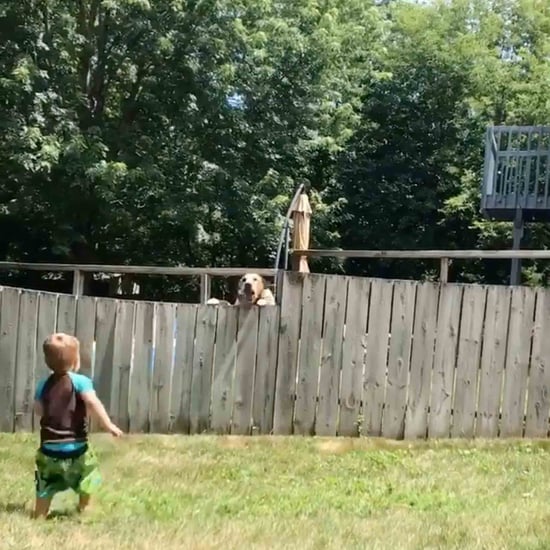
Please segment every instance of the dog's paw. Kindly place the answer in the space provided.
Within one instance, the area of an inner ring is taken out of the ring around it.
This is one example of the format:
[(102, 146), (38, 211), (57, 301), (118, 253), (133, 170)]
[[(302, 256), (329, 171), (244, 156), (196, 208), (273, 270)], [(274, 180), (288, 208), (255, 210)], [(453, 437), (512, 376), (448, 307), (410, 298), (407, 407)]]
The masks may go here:
[(261, 298), (257, 300), (256, 305), (260, 306), (264, 306), (267, 305), (267, 300), (263, 299), (265, 298)]
[(209, 298), (211, 299), (207, 300), (206, 305), (218, 305), (220, 304), (220, 300), (216, 298)]

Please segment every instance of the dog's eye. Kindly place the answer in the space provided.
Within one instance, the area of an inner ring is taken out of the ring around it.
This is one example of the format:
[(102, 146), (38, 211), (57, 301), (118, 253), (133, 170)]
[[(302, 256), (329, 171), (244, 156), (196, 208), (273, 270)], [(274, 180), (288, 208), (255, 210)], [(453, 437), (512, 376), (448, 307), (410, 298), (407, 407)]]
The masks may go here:
[(246, 278), (244, 277), (242, 277), (241, 280), (241, 282), (245, 282)]
[(254, 282), (257, 282), (258, 280), (257, 276), (256, 278), (255, 276), (253, 279)]

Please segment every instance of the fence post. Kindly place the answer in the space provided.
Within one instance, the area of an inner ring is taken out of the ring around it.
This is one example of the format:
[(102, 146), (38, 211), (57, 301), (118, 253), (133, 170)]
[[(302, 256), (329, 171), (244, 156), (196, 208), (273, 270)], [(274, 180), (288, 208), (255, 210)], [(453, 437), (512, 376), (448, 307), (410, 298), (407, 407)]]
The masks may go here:
[(449, 262), (449, 258), (441, 258), (440, 261), (440, 283), (446, 283), (448, 282)]
[[(513, 228), (513, 250), (519, 250), (521, 247), (521, 242), (524, 232), (524, 221), (521, 208), (517, 208)], [(513, 258), (511, 262), (511, 266), (510, 285), (517, 286), (521, 284), (521, 259), (517, 258)]]
[(200, 300), (201, 304), (206, 304), (206, 303), (210, 297), (211, 293), (211, 282), (210, 275), (206, 274), (202, 274), (200, 281)]
[(84, 291), (84, 273), (79, 270), (73, 270), (73, 288), (72, 292), (74, 296), (79, 296), (83, 295)]

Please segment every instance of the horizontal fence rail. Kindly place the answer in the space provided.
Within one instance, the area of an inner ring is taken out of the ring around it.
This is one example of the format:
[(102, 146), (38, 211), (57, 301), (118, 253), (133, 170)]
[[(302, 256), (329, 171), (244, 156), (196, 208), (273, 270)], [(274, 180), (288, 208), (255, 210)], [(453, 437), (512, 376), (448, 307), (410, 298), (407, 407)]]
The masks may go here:
[(346, 259), (349, 258), (379, 258), (402, 259), (485, 259), (489, 260), (506, 259), (527, 259), (550, 260), (550, 250), (431, 250), (353, 250), (331, 249), (307, 249), (303, 250), (295, 249), (292, 254), (311, 257), (330, 257)]
[[(179, 276), (200, 276), (201, 284), (201, 303), (205, 303), (210, 296), (211, 277), (228, 277), (239, 276), (247, 272), (254, 272), (265, 277), (279, 277), (281, 270), (269, 268), (215, 268), (184, 267), (174, 266), (142, 266), (83, 264), (68, 264), (13, 262), (0, 262), (0, 270), (8, 270), (56, 272), (73, 272), (73, 294), (78, 295), (83, 294), (84, 273), (96, 273)], [(300, 250), (296, 249), (289, 252), (293, 255), (304, 257), (330, 257), (340, 259), (358, 258), (387, 259), (408, 259), (412, 260), (431, 259), (440, 259), (440, 282), (448, 282), (449, 263), (454, 259), (483, 259), (488, 260), (517, 259), (550, 260), (550, 250), (353, 250), (331, 249), (312, 249)]]
[(263, 276), (274, 276), (278, 271), (271, 268), (256, 268), (236, 267), (226, 268), (218, 267), (205, 267), (151, 266), (108, 265), (96, 264), (69, 264), (41, 263), (5, 262), (0, 262), (0, 269), (7, 270), (26, 270), (60, 272), (67, 271), (77, 271), (97, 273), (101, 272), (104, 273), (158, 275), (187, 276), (208, 275), (213, 276), (228, 277), (237, 275), (241, 275), (247, 271), (257, 273)]
[(26, 431), (38, 428), (32, 413), (32, 398), (36, 381), (49, 373), (44, 366), (41, 347), (46, 336), (55, 330), (73, 333), (81, 340), (82, 372), (92, 377), (97, 391), (114, 420), (130, 432), (268, 434), (379, 436), (397, 439), (475, 437), (548, 437), (550, 404), (550, 291), (542, 288), (416, 282), (284, 272), (279, 305), (252, 308), (132, 301), (48, 293), (0, 287), (0, 429), (4, 431)]
[(267, 277), (277, 277), (279, 271), (275, 269), (263, 268), (241, 268), (237, 267), (227, 268), (210, 267), (206, 268), (171, 266), (140, 266), (118, 265), (36, 263), (14, 262), (2, 261), (0, 265), (0, 270), (38, 271), (49, 272), (73, 272), (73, 287), (72, 291), (74, 295), (82, 295), (84, 287), (84, 273), (101, 273), (121, 275), (123, 274), (169, 276), (200, 276), (200, 291), (201, 303), (205, 303), (210, 297), (211, 277), (227, 277), (240, 276), (249, 271)]
[(550, 250), (353, 250), (331, 249), (309, 249), (303, 250), (296, 249), (291, 251), (294, 256), (319, 257), (328, 257), (340, 259), (360, 258), (385, 259), (407, 259), (411, 260), (440, 259), (440, 282), (448, 283), (449, 262), (454, 259), (480, 259), (491, 260), (514, 259), (550, 260)]

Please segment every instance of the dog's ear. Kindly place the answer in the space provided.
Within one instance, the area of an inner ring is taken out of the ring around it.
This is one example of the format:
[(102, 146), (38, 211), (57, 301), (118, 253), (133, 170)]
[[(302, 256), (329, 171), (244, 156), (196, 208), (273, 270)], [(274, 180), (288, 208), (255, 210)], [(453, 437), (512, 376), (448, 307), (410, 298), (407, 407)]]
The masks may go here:
[(260, 275), (259, 274), (259, 279), (262, 290), (266, 288), (266, 281), (264, 277)]

